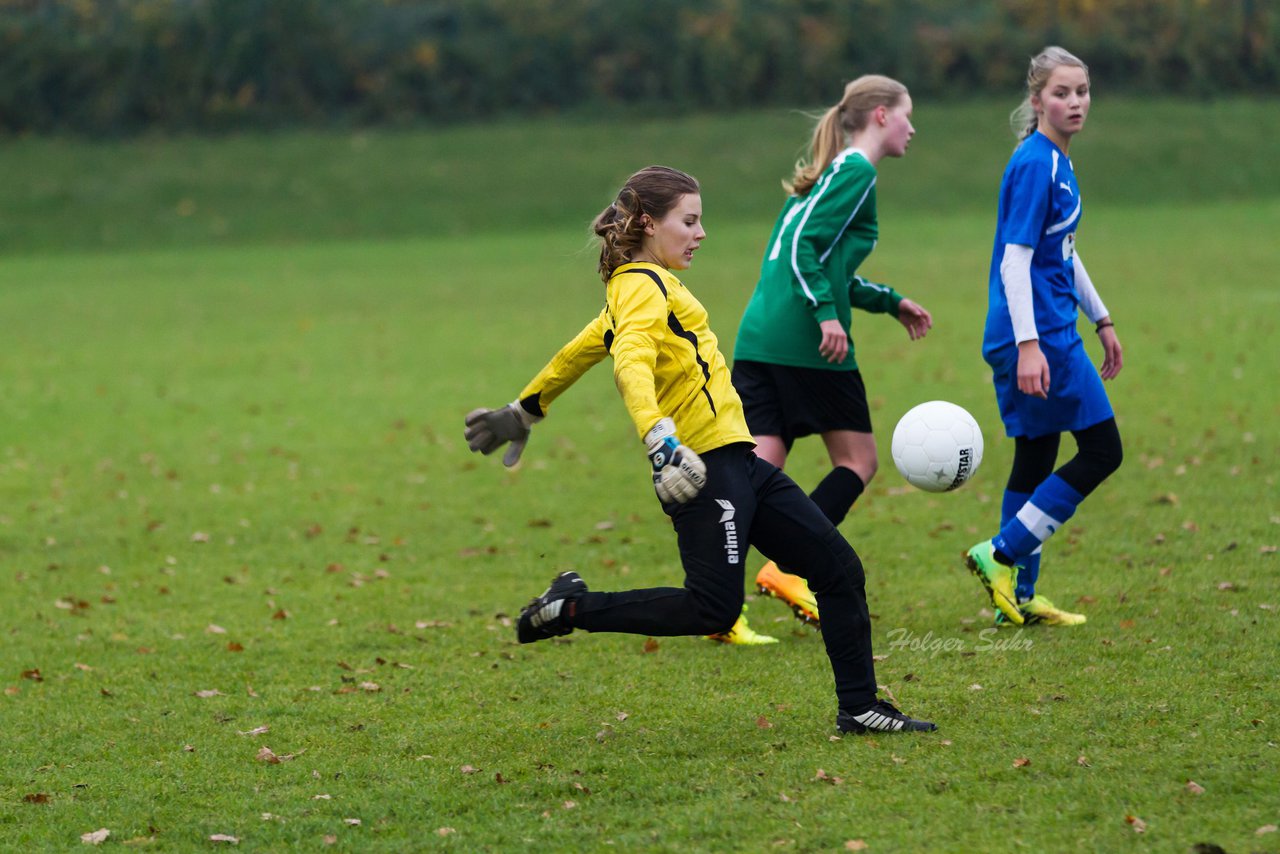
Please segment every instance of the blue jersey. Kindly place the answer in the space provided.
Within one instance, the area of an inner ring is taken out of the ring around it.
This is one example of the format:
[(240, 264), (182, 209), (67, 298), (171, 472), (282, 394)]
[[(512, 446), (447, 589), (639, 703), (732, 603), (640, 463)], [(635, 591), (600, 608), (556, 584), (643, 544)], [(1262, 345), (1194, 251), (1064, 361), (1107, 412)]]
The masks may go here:
[(1007, 298), (999, 270), (1006, 244), (1030, 246), (1034, 251), (1030, 274), (1036, 327), (1041, 334), (1076, 325), (1078, 298), (1074, 283), (1074, 236), (1082, 214), (1080, 193), (1069, 158), (1045, 135), (1036, 131), (1017, 147), (1004, 173), (999, 197), (997, 226), (989, 275), (989, 306), (984, 337), (984, 355), (1015, 344)]

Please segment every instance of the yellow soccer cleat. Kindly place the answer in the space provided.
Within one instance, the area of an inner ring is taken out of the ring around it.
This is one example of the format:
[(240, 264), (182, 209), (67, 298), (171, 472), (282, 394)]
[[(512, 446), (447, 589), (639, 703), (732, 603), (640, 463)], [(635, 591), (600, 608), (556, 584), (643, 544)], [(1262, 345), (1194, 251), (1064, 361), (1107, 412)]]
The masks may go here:
[(780, 570), (773, 561), (769, 561), (759, 571), (756, 580), (758, 593), (779, 599), (789, 605), (798, 619), (820, 630), (820, 619), (816, 599), (803, 578)]
[(744, 603), (741, 614), (729, 631), (705, 636), (709, 639), (725, 644), (742, 645), (765, 645), (779, 642), (776, 638), (755, 632), (749, 625), (746, 616), (747, 607)]
[[(1074, 626), (1083, 624), (1088, 621), (1085, 615), (1071, 612), (1060, 609), (1046, 597), (1037, 595), (1025, 602), (1019, 603), (1019, 608), (1027, 625), (1035, 624), (1049, 626)], [(1004, 614), (997, 614), (997, 623), (999, 623)]]
[(1024, 625), (1025, 619), (1018, 607), (1014, 590), (1014, 568), (998, 562), (994, 556), (994, 546), (990, 539), (972, 547), (964, 556), (966, 566), (979, 580), (987, 591), (993, 604), (1008, 621), (1016, 625)]

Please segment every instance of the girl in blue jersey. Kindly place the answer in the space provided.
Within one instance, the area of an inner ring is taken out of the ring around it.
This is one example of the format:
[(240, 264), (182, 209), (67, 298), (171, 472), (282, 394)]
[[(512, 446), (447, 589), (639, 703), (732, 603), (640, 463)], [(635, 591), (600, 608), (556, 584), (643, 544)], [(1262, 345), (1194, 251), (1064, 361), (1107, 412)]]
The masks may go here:
[[(1061, 610), (1036, 590), (1042, 544), (1072, 516), (1081, 502), (1121, 465), (1122, 447), (1114, 415), (1101, 381), (1113, 379), (1122, 368), (1122, 350), (1111, 319), (1076, 251), (1075, 236), (1082, 214), (1080, 193), (1068, 154), (1071, 140), (1083, 127), (1090, 105), (1089, 72), (1082, 61), (1061, 47), (1048, 47), (1030, 61), (1026, 99), (1013, 118), (1020, 141), (1003, 175), (989, 279), (989, 304), (982, 355), (992, 368), (997, 400), (1007, 434), (1015, 440), (1014, 460), (1004, 496), (1000, 532), (966, 552), (966, 563), (990, 594), (999, 622), (1079, 625), (1086, 616)], [(1105, 355), (1099, 372), (1089, 360), (1076, 325), (1079, 310), (1093, 323)], [(1077, 455), (1054, 472), (1062, 432), (1071, 432), (1078, 445)]]
[(836, 727), (843, 732), (933, 731), (934, 724), (908, 717), (878, 697), (863, 568), (856, 553), (807, 495), (779, 469), (755, 455), (741, 403), (703, 306), (671, 271), (687, 269), (705, 236), (699, 185), (690, 175), (657, 165), (636, 172), (592, 226), (601, 243), (599, 270), (605, 283), (603, 308), (525, 387), (516, 400), (499, 410), (477, 409), (466, 416), (466, 438), (472, 450), (489, 454), (509, 444), (504, 463), (517, 463), (534, 423), (542, 419), (555, 399), (595, 365), (611, 357), (615, 383), (648, 454), (655, 492), (673, 525), (684, 570), (684, 585), (611, 592), (591, 590), (577, 572), (562, 572), (520, 612), (516, 638), (525, 644), (581, 630), (663, 636), (693, 635), (727, 631), (742, 611), (745, 555), (749, 546), (801, 570), (827, 615), (822, 635), (833, 673), (838, 704)]

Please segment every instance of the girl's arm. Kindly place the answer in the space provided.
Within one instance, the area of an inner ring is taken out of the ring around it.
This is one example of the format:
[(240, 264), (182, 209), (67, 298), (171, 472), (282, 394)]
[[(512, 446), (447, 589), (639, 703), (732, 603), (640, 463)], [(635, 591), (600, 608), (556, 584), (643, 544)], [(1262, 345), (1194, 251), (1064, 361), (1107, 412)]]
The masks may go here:
[(1123, 365), (1122, 348), (1118, 340), (1110, 314), (1097, 292), (1077, 252), (1073, 256), (1075, 283), (1081, 308), (1094, 325), (1104, 350), (1104, 360), (1099, 370), (1103, 379), (1108, 380), (1113, 379), (1120, 371)]
[(1035, 321), (1030, 270), (1034, 251), (1030, 245), (1006, 244), (1000, 267), (1001, 278), (1009, 309), (1015, 338), (1018, 348), (1017, 379), (1020, 392), (1046, 399), (1051, 381), (1048, 364), (1039, 346)]

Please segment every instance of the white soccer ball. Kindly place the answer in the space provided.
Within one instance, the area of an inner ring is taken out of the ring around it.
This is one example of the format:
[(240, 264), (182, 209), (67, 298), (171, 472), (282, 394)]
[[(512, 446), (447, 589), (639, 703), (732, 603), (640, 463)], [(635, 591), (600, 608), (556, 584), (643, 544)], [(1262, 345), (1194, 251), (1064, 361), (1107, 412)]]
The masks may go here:
[(950, 402), (935, 400), (916, 405), (901, 418), (894, 430), (891, 447), (892, 457), (899, 472), (912, 485), (929, 492), (946, 492), (958, 488), (975, 473), (982, 459), (984, 447), (982, 433), (975, 419), (963, 408)]

